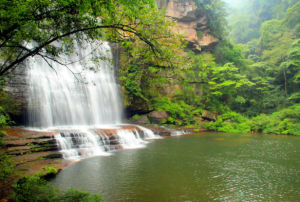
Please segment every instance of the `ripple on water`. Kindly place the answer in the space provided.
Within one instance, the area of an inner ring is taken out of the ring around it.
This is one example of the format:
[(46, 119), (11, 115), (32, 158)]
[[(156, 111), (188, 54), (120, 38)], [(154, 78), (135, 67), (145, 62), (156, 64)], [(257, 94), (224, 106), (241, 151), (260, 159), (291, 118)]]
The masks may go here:
[[(214, 134), (210, 133), (197, 136), (182, 136), (153, 141), (143, 150), (129, 150), (117, 152), (113, 156), (92, 158), (74, 165), (63, 171), (54, 179), (53, 183), (63, 188), (68, 188), (71, 184), (76, 187), (95, 192), (100, 193), (109, 201), (212, 201), (216, 200), (227, 201), (297, 201), (300, 197), (300, 168), (299, 153), (300, 139), (296, 137), (283, 138), (276, 136), (247, 136)], [(221, 141), (216, 141), (216, 138), (225, 138)], [(73, 178), (79, 178), (75, 184)], [(92, 172), (95, 177), (90, 177)], [(94, 164), (88, 162), (98, 162)]]

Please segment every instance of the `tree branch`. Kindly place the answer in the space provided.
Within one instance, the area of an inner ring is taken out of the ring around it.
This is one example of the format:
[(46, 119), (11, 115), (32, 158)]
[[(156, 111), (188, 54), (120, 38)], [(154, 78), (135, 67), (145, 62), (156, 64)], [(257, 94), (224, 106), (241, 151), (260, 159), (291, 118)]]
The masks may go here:
[(115, 29), (124, 31), (135, 35), (141, 40), (145, 42), (151, 49), (156, 56), (158, 52), (159, 54), (159, 50), (156, 49), (154, 44), (146, 38), (144, 36), (129, 25), (117, 24), (113, 24), (115, 25), (102, 25), (91, 27), (83, 28), (71, 31), (61, 35), (59, 35), (41, 44), (37, 47), (35, 49), (29, 51), (29, 50), (30, 49), (26, 50), (30, 52), (22, 56), (23, 57), (17, 59), (5, 67), (0, 72), (0, 76), (7, 74), (10, 69), (24, 61), (27, 57), (33, 56), (37, 54), (45, 47), (53, 42), (65, 37), (72, 35), (76, 33), (83, 32), (91, 30), (100, 29)]

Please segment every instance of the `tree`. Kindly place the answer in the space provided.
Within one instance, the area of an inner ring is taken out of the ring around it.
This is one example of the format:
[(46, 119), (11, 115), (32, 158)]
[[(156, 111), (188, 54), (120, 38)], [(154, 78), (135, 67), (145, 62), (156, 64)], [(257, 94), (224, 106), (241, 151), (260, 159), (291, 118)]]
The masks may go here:
[[(259, 38), (259, 31), (263, 22), (273, 19), (279, 20), (284, 18), (287, 9), (292, 6), (298, 2), (298, 0), (243, 0), (238, 7), (234, 7), (230, 17), (230, 24), (232, 28), (231, 32), (231, 36), (235, 39), (237, 43), (246, 43), (252, 40), (252, 39)], [(294, 11), (289, 12), (297, 12), (297, 9), (294, 9)], [(293, 20), (297, 20), (296, 16)]]
[(300, 2), (297, 2), (296, 4), (287, 10), (287, 13), (285, 19), (286, 22), (290, 28), (293, 28), (298, 25), (299, 27), (300, 21)]
[(75, 42), (80, 43), (88, 42), (91, 40), (101, 40), (106, 39), (115, 42), (129, 41), (137, 38), (145, 43), (150, 50), (160, 59), (164, 59), (170, 62), (171, 55), (164, 53), (157, 39), (171, 37), (174, 35), (167, 29), (159, 29), (166, 24), (166, 19), (162, 18), (163, 15), (158, 10), (152, 0), (136, 0), (132, 1), (122, 0), (80, 0), (76, 1), (72, 0), (3, 0), (0, 4), (0, 77), (7, 74), (30, 56), (40, 56), (50, 65), (49, 60), (62, 63), (58, 57), (61, 52), (65, 53), (72, 52)]
[(224, 38), (226, 36), (227, 28), (227, 23), (226, 19), (227, 13), (225, 7), (225, 3), (221, 0), (194, 0), (198, 7), (203, 9), (208, 21), (208, 26), (212, 34), (216, 37), (220, 39)]

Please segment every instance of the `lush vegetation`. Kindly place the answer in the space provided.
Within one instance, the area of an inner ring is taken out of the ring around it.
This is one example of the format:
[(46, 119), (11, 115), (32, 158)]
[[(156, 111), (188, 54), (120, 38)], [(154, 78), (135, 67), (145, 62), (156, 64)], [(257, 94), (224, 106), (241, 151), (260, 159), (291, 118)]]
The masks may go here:
[(73, 51), (75, 43), (87, 43), (93, 40), (100, 40), (107, 39), (113, 42), (123, 43), (138, 39), (147, 45), (145, 49), (150, 49), (153, 55), (149, 57), (157, 57), (169, 62), (174, 54), (167, 54), (171, 51), (167, 51), (168, 43), (161, 44), (160, 38), (170, 38), (171, 32), (164, 28), (166, 20), (156, 7), (155, 3), (151, 0), (139, 0), (131, 1), (123, 0), (119, 1), (109, 0), (92, 0), (84, 1), (62, 0), (57, 1), (49, 0), (28, 0), (24, 1), (12, 0), (2, 0), (0, 4), (0, 76), (6, 75), (17, 67), (30, 56), (40, 57), (44, 60), (51, 66), (51, 62), (57, 62), (66, 65), (59, 57), (60, 52), (69, 53)]
[(69, 189), (68, 191), (64, 192), (48, 184), (46, 180), (37, 175), (36, 176), (26, 177), (19, 179), (15, 186), (13, 187), (15, 192), (13, 196), (12, 195), (12, 200), (19, 202), (28, 201), (46, 201), (50, 202), (55, 201), (64, 201), (71, 202), (75, 201), (82, 202), (98, 202), (103, 201), (99, 195), (94, 195), (86, 192), (73, 189)]
[[(197, 11), (199, 16), (205, 16), (210, 34), (220, 41), (212, 48), (199, 53), (188, 50), (186, 40), (171, 31), (177, 23), (165, 17), (164, 10), (159, 10), (153, 0), (137, 0), (133, 1), (121, 0), (88, 0), (84, 1), (64, 0), (1, 0), (0, 5), (0, 143), (2, 147), (5, 134), (2, 129), (13, 123), (9, 116), (18, 112), (18, 101), (13, 100), (5, 91), (5, 80), (14, 75), (14, 70), (25, 66), (21, 64), (29, 57), (40, 57), (48, 63), (50, 69), (52, 61), (68, 66), (59, 57), (60, 53), (71, 54), (76, 43), (86, 43), (96, 40), (108, 40), (119, 44), (122, 48), (119, 73), (126, 107), (139, 114), (145, 114), (152, 111), (166, 111), (169, 116), (162, 124), (179, 125), (200, 125), (206, 129), (225, 132), (248, 133), (252, 131), (266, 133), (300, 135), (300, 0), (244, 0), (229, 11), (229, 27), (226, 20), (226, 4), (221, 0), (193, 0), (198, 7)], [(14, 201), (101, 201), (98, 196), (74, 190), (62, 192), (49, 185), (39, 176), (21, 178), (14, 187), (15, 192)], [(13, 172), (14, 165), (1, 150), (0, 155), (0, 180), (5, 182)], [(204, 110), (217, 114), (219, 118), (206, 122), (202, 120)], [(200, 39), (203, 32), (199, 29), (196, 33)]]
[[(248, 132), (253, 131), (277, 134), (290, 134), (297, 135), (299, 131), (298, 127), (299, 117), (295, 116), (291, 119), (289, 113), (290, 109), (299, 110), (296, 104), (300, 102), (299, 81), (300, 65), (299, 12), (300, 2), (295, 0), (279, 0), (275, 2), (269, 0), (259, 1), (241, 1), (228, 12), (232, 15), (228, 17), (230, 26), (225, 26), (226, 6), (223, 1), (209, 1), (199, 0), (194, 2), (200, 7), (199, 12), (205, 12), (211, 34), (220, 40), (213, 50), (205, 51), (195, 53), (191, 51), (185, 52), (185, 63), (181, 63), (178, 68), (168, 69), (159, 68), (143, 63), (139, 63), (141, 58), (130, 60), (129, 64), (125, 62), (120, 74), (125, 94), (126, 105), (144, 113), (154, 110), (166, 110), (170, 116), (164, 123), (179, 125), (199, 125), (199, 118), (204, 110), (208, 110), (219, 115), (217, 121), (202, 125), (207, 129), (228, 132)], [(264, 128), (261, 125), (261, 119), (265, 119)]]
[(300, 105), (297, 104), (273, 113), (271, 115), (261, 114), (257, 116), (250, 119), (238, 113), (234, 112), (229, 112), (225, 113), (218, 117), (218, 118), (215, 122), (207, 123), (203, 126), (208, 129), (222, 132), (243, 133), (248, 133), (251, 131), (263, 133), (274, 134), (283, 134), (300, 135)]
[[(41, 57), (51, 66), (51, 62), (65, 63), (58, 58), (60, 53), (71, 53), (75, 43), (83, 43), (99, 39), (105, 39), (119, 43), (122, 48), (121, 60), (120, 77), (126, 107), (144, 113), (156, 110), (166, 110), (170, 115), (165, 124), (186, 125), (197, 124), (203, 110), (208, 110), (224, 116), (228, 113), (239, 113), (244, 117), (252, 118), (261, 114), (270, 114), (298, 103), (300, 99), (299, 68), (300, 64), (299, 13), (299, 2), (295, 0), (276, 0), (275, 4), (269, 0), (257, 1), (244, 1), (230, 11), (229, 22), (229, 28), (226, 22), (227, 11), (225, 2), (221, 0), (208, 1), (204, 0), (195, 0), (199, 16), (205, 16), (210, 33), (220, 41), (212, 50), (195, 53), (191, 51), (182, 51), (186, 44), (183, 38), (173, 33), (170, 28), (177, 24), (164, 16), (164, 10), (158, 10), (154, 1), (113, 1), (109, 0), (99, 1), (92, 0), (83, 2), (67, 0), (55, 1), (48, 0), (34, 1), (4, 1), (0, 2), (1, 14), (0, 56), (1, 60), (0, 73), (3, 79), (16, 68), (21, 68), (21, 63), (30, 56)], [(0, 121), (4, 127), (9, 121), (9, 116), (14, 108), (4, 103), (13, 103), (8, 101), (9, 97), (1, 89), (0, 112)]]
[[(72, 53), (76, 44), (88, 43), (94, 40), (107, 40), (118, 44), (128, 52), (128, 78), (134, 69), (145, 64), (154, 68), (141, 68), (145, 76), (161, 69), (174, 69), (183, 63), (183, 58), (176, 53), (183, 47), (182, 38), (171, 32), (170, 27), (175, 23), (165, 18), (163, 11), (158, 10), (154, 1), (150, 0), (137, 0), (133, 1), (121, 0), (89, 0), (85, 1), (63, 0), (26, 0), (22, 1), (16, 0), (2, 0), (0, 4), (0, 130), (12, 123), (10, 118), (16, 111), (18, 102), (10, 97), (5, 91), (5, 81), (16, 74), (17, 70), (25, 67), (24, 63), (28, 57), (40, 57), (52, 68), (51, 63), (55, 62), (64, 65), (68, 69), (68, 65), (59, 57), (61, 53), (68, 54)], [(72, 190), (65, 193), (60, 192), (46, 184), (40, 177), (22, 178), (14, 188), (16, 194), (14, 200), (19, 201), (100, 201), (99, 197), (90, 195), (86, 193)], [(8, 179), (13, 172), (14, 165), (4, 153), (1, 147), (0, 160), (1, 183)], [(138, 88), (127, 94), (133, 99), (140, 96)], [(3, 144), (3, 137), (6, 133), (0, 132), (0, 143)], [(95, 63), (104, 57), (100, 55), (94, 58)], [(125, 86), (133, 86), (136, 84), (128, 82)]]

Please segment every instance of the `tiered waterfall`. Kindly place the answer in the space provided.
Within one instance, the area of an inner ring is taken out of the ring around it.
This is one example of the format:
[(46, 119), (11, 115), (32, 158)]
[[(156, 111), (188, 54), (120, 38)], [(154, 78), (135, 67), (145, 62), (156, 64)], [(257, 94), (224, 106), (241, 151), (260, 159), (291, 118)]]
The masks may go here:
[(107, 154), (107, 151), (121, 148), (132, 148), (141, 147), (146, 143), (145, 139), (156, 137), (151, 130), (145, 128), (140, 126), (130, 125), (122, 125), (122, 107), (118, 85), (115, 78), (112, 62), (112, 53), (108, 42), (97, 41), (84, 45), (75, 45), (73, 53), (69, 55), (60, 55), (59, 62), (37, 56), (28, 60), (28, 69), (27, 80), (29, 85), (28, 94), (28, 126), (46, 130), (53, 130), (57, 131), (56, 139), (65, 159), (78, 159), (90, 156)]

